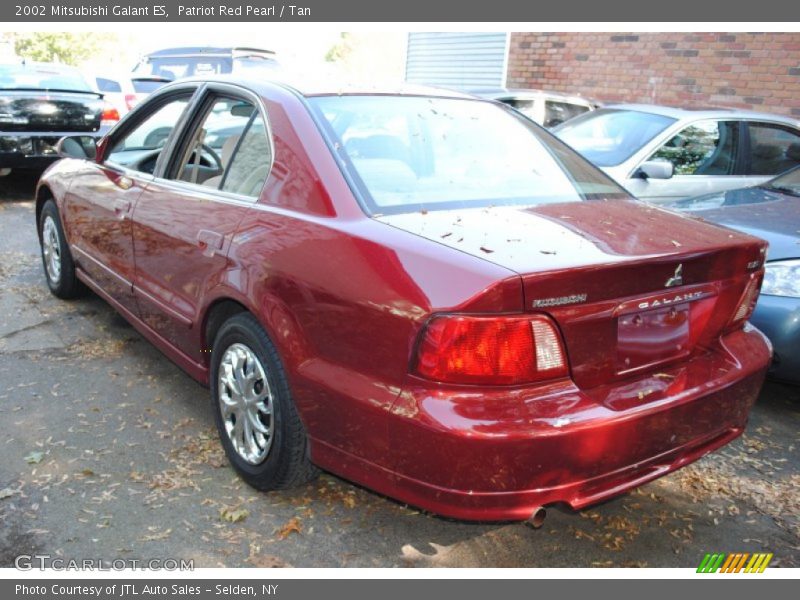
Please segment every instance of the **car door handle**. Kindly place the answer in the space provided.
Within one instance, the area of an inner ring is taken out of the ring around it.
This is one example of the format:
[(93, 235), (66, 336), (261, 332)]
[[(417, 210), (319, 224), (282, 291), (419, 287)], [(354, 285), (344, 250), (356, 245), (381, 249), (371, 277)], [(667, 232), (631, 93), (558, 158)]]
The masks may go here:
[(115, 199), (113, 205), (114, 203), (114, 211), (121, 219), (125, 219), (129, 213), (131, 208), (131, 203), (129, 200), (121, 199)]
[(218, 251), (222, 250), (224, 242), (224, 235), (214, 231), (208, 230), (200, 230), (197, 235), (198, 244), (206, 256), (213, 256)]

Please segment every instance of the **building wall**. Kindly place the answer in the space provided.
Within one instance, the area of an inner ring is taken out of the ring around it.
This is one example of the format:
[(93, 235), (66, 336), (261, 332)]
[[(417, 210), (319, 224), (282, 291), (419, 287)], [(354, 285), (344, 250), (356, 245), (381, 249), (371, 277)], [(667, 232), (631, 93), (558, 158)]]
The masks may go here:
[(507, 86), (513, 88), (541, 88), (579, 94), (608, 102), (644, 102), (683, 106), (724, 106), (754, 109), (800, 117), (800, 33), (511, 33), (509, 48)]

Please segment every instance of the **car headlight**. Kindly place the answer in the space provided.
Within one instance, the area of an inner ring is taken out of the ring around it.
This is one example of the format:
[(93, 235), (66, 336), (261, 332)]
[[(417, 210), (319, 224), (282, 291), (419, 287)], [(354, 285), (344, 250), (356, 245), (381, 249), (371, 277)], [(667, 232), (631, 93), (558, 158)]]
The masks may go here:
[(779, 296), (800, 297), (800, 259), (769, 262), (765, 264), (765, 274), (761, 291), (762, 294)]

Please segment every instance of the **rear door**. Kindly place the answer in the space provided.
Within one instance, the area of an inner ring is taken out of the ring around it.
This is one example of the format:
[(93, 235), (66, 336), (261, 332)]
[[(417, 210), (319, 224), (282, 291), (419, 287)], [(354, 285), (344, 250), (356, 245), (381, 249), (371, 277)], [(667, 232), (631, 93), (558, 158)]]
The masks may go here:
[(165, 143), (182, 117), (195, 89), (190, 86), (163, 97), (139, 112), (135, 117), (121, 125), (107, 142), (109, 149), (100, 163), (86, 161), (74, 176), (65, 203), (64, 217), (74, 257), (79, 266), (98, 287), (134, 315), (137, 311), (132, 292), (134, 265), (131, 214), (143, 190), (153, 178), (153, 173)]
[(227, 254), (231, 239), (242, 219), (259, 196), (272, 164), (272, 149), (266, 112), (256, 96), (235, 86), (208, 83), (184, 131), (170, 147), (170, 160), (161, 165), (156, 177), (139, 198), (133, 218), (133, 233), (136, 268), (134, 287), (142, 319), (163, 337), (195, 362), (200, 362), (205, 349), (201, 348), (200, 313), (206, 295), (224, 275), (228, 265)]

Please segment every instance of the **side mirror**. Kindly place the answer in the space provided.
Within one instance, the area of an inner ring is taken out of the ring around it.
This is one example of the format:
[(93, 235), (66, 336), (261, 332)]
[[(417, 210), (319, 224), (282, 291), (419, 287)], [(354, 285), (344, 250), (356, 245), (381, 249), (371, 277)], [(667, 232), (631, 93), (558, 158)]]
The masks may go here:
[(57, 143), (55, 148), (57, 155), (63, 158), (72, 158), (88, 160), (95, 160), (97, 153), (97, 144), (95, 138), (88, 136), (67, 136), (61, 138)]
[(672, 163), (664, 160), (650, 160), (642, 163), (636, 173), (643, 179), (669, 179), (673, 177), (674, 173), (674, 167)]

